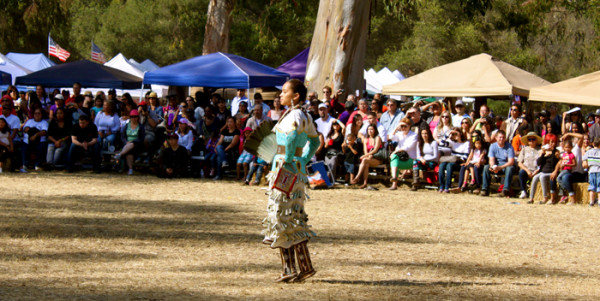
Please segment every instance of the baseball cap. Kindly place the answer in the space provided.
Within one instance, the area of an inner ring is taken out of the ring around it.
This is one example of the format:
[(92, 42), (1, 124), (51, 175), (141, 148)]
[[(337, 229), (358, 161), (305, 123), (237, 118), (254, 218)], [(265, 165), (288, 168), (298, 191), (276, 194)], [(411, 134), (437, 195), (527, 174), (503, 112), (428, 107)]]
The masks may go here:
[(323, 103), (321, 103), (320, 105), (319, 103), (318, 109), (324, 108), (328, 108), (327, 104)]
[(131, 110), (129, 115), (130, 117), (135, 116), (139, 116), (139, 113), (137, 109), (132, 109), (134, 110)]
[(54, 96), (54, 99), (57, 99), (64, 100), (64, 96), (62, 94), (58, 94)]
[(456, 100), (455, 105), (456, 106), (465, 106), (463, 101), (461, 100)]

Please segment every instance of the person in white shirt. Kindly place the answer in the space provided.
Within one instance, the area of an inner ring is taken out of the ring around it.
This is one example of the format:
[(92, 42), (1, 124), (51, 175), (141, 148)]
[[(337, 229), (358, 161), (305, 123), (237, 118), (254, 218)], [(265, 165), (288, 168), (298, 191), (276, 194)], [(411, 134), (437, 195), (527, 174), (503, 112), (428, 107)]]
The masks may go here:
[[(452, 126), (455, 127), (461, 127), (461, 123), (464, 118), (469, 118), (470, 120), (470, 115), (466, 114), (465, 109), (466, 109), (463, 101), (459, 99), (454, 104), (454, 110), (457, 112), (452, 114)], [(450, 100), (448, 103), (450, 107), (452, 103)], [(452, 108), (450, 108), (451, 113), (452, 112)]]
[[(398, 127), (390, 134), (390, 139), (398, 144), (395, 149), (390, 155), (390, 168), (392, 176), (392, 185), (389, 190), (397, 190), (398, 170), (404, 170), (400, 178), (403, 179), (408, 173), (408, 171), (412, 170), (413, 160), (417, 158), (418, 137), (416, 133), (410, 130), (410, 119), (404, 117), (399, 123)], [(400, 152), (406, 152), (409, 158), (400, 158)]]
[(27, 166), (29, 162), (29, 155), (30, 151), (35, 150), (36, 154), (35, 171), (39, 170), (42, 163), (46, 156), (47, 144), (47, 140), (46, 136), (48, 129), (48, 122), (42, 119), (43, 115), (43, 108), (36, 108), (34, 112), (34, 119), (28, 119), (23, 128), (24, 135), (22, 147), (22, 159), (23, 165), (19, 172), (27, 172)]
[(329, 115), (328, 111), (328, 107), (325, 103), (321, 103), (318, 107), (318, 110), (320, 118), (315, 121), (317, 125), (317, 131), (323, 135), (323, 136), (327, 136), (335, 119)]
[(234, 97), (231, 103), (231, 115), (234, 116), (236, 115), (239, 107), (239, 103), (242, 101), (248, 102), (248, 98), (246, 96), (246, 89), (239, 89), (238, 88), (236, 97)]

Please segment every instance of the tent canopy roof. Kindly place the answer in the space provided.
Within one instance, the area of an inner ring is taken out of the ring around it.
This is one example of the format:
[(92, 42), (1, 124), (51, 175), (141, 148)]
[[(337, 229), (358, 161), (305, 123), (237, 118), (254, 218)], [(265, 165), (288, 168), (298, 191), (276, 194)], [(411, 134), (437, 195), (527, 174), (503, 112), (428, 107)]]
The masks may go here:
[(21, 76), (16, 79), (16, 84), (29, 85), (33, 85), (40, 84), (49, 87), (66, 87), (71, 86), (76, 82), (81, 83), (82, 87), (99, 88), (134, 89), (141, 88), (142, 78), (134, 76), (119, 70), (86, 60), (79, 61), (58, 65), (45, 69), (39, 71), (26, 76)]
[(114, 68), (135, 76), (142, 78), (144, 76), (144, 72), (133, 65), (129, 61), (121, 52), (103, 65)]
[(383, 93), (387, 94), (442, 97), (481, 96), (497, 96), (513, 95), (528, 96), (531, 88), (550, 84), (549, 82), (533, 74), (494, 58), (488, 54), (482, 53), (465, 59), (430, 69), (395, 84), (383, 87)]
[(600, 70), (592, 73), (569, 79), (549, 85), (534, 88), (531, 90), (529, 100), (554, 102), (584, 105), (598, 106), (600, 103), (600, 94), (597, 92), (600, 91)]
[(18, 64), (32, 71), (33, 72), (41, 70), (56, 65), (56, 64), (41, 53), (32, 54), (24, 53), (16, 53), (10, 52), (5, 56)]
[(310, 49), (310, 47), (305, 49), (293, 58), (279, 66), (277, 70), (290, 74), (290, 78), (298, 79), (304, 81), (305, 78), (307, 62)]
[(144, 83), (180, 86), (194, 86), (243, 89), (258, 87), (266, 87), (282, 85), (289, 78), (289, 74), (281, 72), (272, 68), (239, 56), (225, 53), (219, 52), (193, 58), (146, 73), (144, 79)]
[(148, 71), (153, 71), (158, 69), (161, 68), (149, 59), (145, 59), (140, 65), (144, 66), (147, 70)]
[(0, 54), (0, 71), (5, 72), (11, 74), (13, 85), (15, 82), (16, 77), (26, 75), (32, 72), (32, 71), (18, 64), (2, 54)]

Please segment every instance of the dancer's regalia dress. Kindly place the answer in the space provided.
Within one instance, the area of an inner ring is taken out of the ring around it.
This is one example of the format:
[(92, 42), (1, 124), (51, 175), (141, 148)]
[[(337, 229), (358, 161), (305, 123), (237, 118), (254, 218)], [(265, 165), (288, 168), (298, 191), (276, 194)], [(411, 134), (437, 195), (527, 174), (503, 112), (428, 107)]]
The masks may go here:
[[(276, 134), (277, 151), (272, 162), (272, 168), (267, 177), (269, 183), (267, 216), (263, 221), (265, 236), (263, 242), (269, 244), (273, 248), (280, 248), (284, 273), (275, 281), (302, 281), (315, 273), (311, 262), (306, 242), (315, 235), (308, 224), (308, 217), (304, 209), (307, 197), (308, 178), (306, 174), (306, 165), (314, 155), (320, 143), (315, 126), (310, 115), (298, 107), (294, 107), (287, 111), (279, 120), (272, 130)], [(296, 271), (295, 259), (297, 255), (300, 272)]]

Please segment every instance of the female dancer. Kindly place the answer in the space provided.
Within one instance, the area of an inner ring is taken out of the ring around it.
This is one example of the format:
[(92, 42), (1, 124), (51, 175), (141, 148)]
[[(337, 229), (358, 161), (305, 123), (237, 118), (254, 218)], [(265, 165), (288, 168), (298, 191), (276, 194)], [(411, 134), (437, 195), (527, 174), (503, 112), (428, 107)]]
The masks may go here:
[[(277, 153), (273, 160), (272, 169), (267, 178), (269, 182), (269, 197), (267, 210), (268, 214), (262, 223), (266, 228), (263, 232), (265, 236), (263, 243), (270, 244), (271, 248), (279, 248), (283, 267), (283, 272), (276, 282), (301, 282), (315, 274), (310, 258), (307, 242), (311, 237), (316, 235), (307, 223), (308, 219), (304, 209), (304, 204), (307, 198), (305, 187), (308, 183), (306, 172), (306, 165), (315, 153), (320, 143), (313, 121), (308, 113), (301, 109), (301, 105), (305, 103), (307, 90), (301, 81), (293, 79), (284, 84), (281, 95), (281, 104), (290, 107), (281, 117), (273, 129), (276, 135), (277, 147)], [(295, 262), (297, 257), (300, 272), (297, 272)]]

